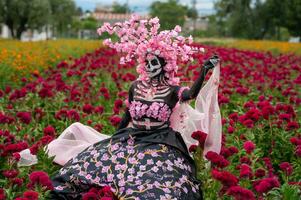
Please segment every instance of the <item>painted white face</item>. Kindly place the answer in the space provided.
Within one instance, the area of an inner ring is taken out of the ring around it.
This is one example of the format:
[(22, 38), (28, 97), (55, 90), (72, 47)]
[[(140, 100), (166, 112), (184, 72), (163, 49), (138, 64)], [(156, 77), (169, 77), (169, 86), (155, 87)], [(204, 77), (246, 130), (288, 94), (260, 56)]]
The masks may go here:
[(147, 58), (145, 68), (146, 66), (146, 71), (148, 76), (151, 78), (152, 78), (160, 74), (162, 70), (162, 65), (161, 65), (159, 60), (157, 56), (154, 56), (150, 58)]

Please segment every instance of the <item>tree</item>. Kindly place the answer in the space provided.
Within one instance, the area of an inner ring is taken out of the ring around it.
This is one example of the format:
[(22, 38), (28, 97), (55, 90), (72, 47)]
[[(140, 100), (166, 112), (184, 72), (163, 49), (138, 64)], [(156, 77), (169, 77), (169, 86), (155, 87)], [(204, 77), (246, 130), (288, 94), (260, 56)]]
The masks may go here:
[(78, 11), (76, 8), (76, 6), (73, 0), (49, 0), (51, 7), (51, 12), (52, 16), (51, 21), (52, 26), (55, 28), (58, 33), (63, 33), (67, 31), (72, 27), (69, 26), (71, 26), (73, 18), (73, 16), (77, 15)]
[(0, 22), (6, 24), (10, 30), (12, 38), (20, 39), (23, 32), (30, 28), (39, 28), (45, 24), (47, 24), (50, 14), (50, 5), (48, 0), (28, 0), (24, 1), (16, 0), (0, 0)]
[(130, 10), (127, 4), (124, 4), (122, 5), (116, 2), (114, 2), (112, 6), (112, 12), (115, 13), (125, 13), (130, 12)]
[(156, 17), (156, 16), (160, 19), (161, 29), (168, 29), (168, 30), (172, 29), (177, 25), (183, 26), (181, 25), (183, 25), (185, 21), (185, 17), (187, 13), (187, 7), (179, 4), (177, 0), (170, 0), (167, 2), (161, 2), (157, 1), (151, 4), (150, 9), (150, 14), (152, 17)]
[(20, 39), (23, 32), (29, 29), (38, 29), (46, 25), (52, 24), (60, 33), (67, 30), (72, 22), (72, 17), (81, 11), (76, 9), (75, 4), (73, 0), (0, 0), (0, 22), (6, 24), (10, 30), (12, 38)]
[(291, 34), (295, 36), (299, 36), (301, 39), (301, 1), (299, 0), (289, 0), (291, 1), (287, 1), (286, 18), (286, 23), (285, 25), (288, 29)]

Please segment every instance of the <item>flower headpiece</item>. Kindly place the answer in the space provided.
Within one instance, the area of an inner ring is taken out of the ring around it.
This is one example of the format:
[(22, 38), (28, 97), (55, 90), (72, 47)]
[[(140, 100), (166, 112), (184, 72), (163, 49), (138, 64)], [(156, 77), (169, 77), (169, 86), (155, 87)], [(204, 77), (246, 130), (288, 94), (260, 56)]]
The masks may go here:
[(189, 46), (193, 41), (192, 36), (186, 37), (180, 36), (181, 27), (177, 25), (173, 30), (165, 30), (158, 33), (158, 29), (160, 28), (159, 20), (157, 17), (147, 20), (141, 19), (137, 14), (132, 14), (130, 20), (122, 23), (118, 22), (111, 26), (110, 23), (104, 23), (97, 31), (100, 36), (103, 32), (107, 32), (112, 35), (114, 33), (120, 38), (120, 42), (112, 42), (110, 38), (104, 40), (104, 44), (112, 48), (116, 49), (116, 51), (125, 53), (126, 55), (120, 58), (120, 65), (130, 61), (135, 57), (138, 61), (137, 72), (140, 74), (138, 79), (143, 80), (148, 79), (145, 69), (145, 61), (147, 55), (152, 54), (164, 58), (166, 62), (166, 64), (163, 69), (170, 84), (178, 84), (179, 79), (175, 78), (175, 74), (178, 68), (177, 63), (178, 58), (182, 61), (193, 61), (192, 54), (200, 49)]

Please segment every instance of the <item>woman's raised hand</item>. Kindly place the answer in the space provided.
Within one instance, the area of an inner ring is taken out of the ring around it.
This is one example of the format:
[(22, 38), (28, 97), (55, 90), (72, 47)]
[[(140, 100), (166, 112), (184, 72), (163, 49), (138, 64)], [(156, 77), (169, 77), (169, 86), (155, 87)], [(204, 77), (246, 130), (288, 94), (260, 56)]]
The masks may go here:
[(213, 55), (213, 56), (209, 58), (209, 59), (205, 61), (203, 66), (206, 70), (207, 71), (210, 69), (214, 68), (219, 62), (220, 60), (221, 59), (217, 56), (219, 55)]

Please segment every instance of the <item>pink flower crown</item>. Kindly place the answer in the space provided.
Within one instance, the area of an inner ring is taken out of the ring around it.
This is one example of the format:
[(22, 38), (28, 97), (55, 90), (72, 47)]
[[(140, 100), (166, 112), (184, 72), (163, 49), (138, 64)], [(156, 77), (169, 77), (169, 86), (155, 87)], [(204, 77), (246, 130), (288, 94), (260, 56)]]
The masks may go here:
[(111, 26), (110, 23), (104, 23), (97, 31), (100, 36), (104, 32), (108, 32), (111, 36), (114, 32), (121, 40), (118, 42), (112, 42), (110, 38), (104, 40), (103, 44), (115, 49), (119, 52), (125, 53), (126, 55), (120, 58), (120, 64), (131, 61), (134, 57), (138, 62), (137, 71), (139, 74), (139, 80), (147, 80), (148, 78), (145, 68), (145, 62), (147, 54), (152, 54), (164, 58), (167, 64), (164, 66), (165, 76), (168, 80), (169, 84), (174, 85), (179, 83), (179, 79), (174, 77), (178, 69), (177, 63), (178, 59), (182, 61), (192, 61), (193, 59), (192, 55), (197, 51), (204, 51), (203, 48), (191, 47), (190, 45), (193, 41), (192, 36), (186, 37), (180, 36), (181, 27), (177, 25), (173, 30), (166, 30), (158, 32), (160, 25), (159, 20), (157, 17), (146, 20), (140, 20), (140, 16), (133, 14), (129, 20), (122, 23), (118, 22)]

